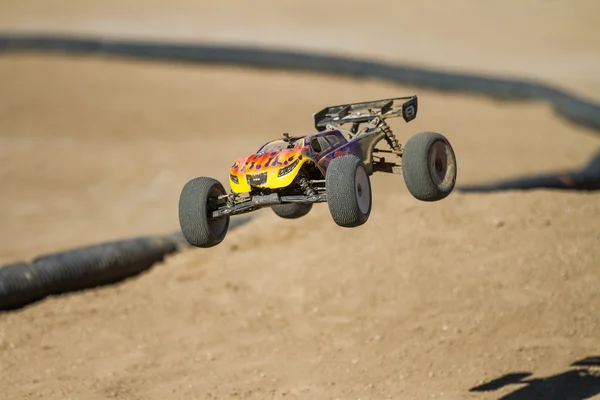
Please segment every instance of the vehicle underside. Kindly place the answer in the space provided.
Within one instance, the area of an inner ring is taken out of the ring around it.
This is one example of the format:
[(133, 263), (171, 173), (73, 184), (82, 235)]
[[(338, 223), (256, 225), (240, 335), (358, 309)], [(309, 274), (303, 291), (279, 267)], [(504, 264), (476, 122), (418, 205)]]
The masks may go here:
[(260, 208), (269, 207), (280, 204), (293, 203), (309, 204), (322, 202), (326, 202), (325, 185), (325, 180), (319, 169), (313, 163), (310, 167), (308, 162), (298, 174), (296, 178), (292, 184), (282, 189), (254, 188), (251, 192), (239, 194), (233, 192), (219, 197), (219, 203), (216, 208), (212, 213), (211, 217), (216, 218), (229, 215), (238, 215), (254, 211)]

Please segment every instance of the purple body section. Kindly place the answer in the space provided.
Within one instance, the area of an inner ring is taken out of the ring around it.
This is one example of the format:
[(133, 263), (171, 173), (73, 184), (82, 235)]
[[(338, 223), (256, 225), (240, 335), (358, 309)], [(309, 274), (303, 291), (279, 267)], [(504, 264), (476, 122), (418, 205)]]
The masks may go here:
[(273, 140), (266, 143), (254, 154), (236, 160), (230, 169), (230, 174), (235, 175), (240, 174), (254, 174), (274, 168), (281, 168), (297, 160), (312, 159), (324, 177), (332, 160), (340, 156), (350, 154), (360, 156), (361, 149), (358, 139), (347, 140), (339, 130), (333, 130), (313, 134), (297, 138), (293, 147), (289, 148), (287, 143), (280, 139)]
[[(314, 160), (317, 165), (322, 172), (324, 176), (331, 161), (337, 157), (350, 154), (355, 155), (359, 155), (360, 149), (359, 142), (355, 139), (348, 141), (338, 129), (331, 131), (327, 131), (305, 136), (303, 139), (302, 155), (310, 159)], [(267, 142), (263, 147), (267, 145), (272, 142)]]

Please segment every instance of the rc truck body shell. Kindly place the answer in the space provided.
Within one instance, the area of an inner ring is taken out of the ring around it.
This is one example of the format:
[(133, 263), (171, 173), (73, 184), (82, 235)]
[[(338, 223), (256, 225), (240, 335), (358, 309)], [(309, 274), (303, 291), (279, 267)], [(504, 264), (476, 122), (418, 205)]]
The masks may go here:
[(380, 132), (375, 132), (349, 140), (338, 130), (330, 130), (289, 140), (278, 139), (265, 143), (256, 153), (237, 159), (230, 169), (229, 184), (234, 193), (247, 193), (255, 189), (282, 189), (292, 184), (306, 163), (311, 163), (317, 167), (324, 178), (329, 164), (334, 158), (344, 155), (355, 155), (364, 160), (368, 173), (372, 174), (371, 156), (373, 148), (384, 135)]

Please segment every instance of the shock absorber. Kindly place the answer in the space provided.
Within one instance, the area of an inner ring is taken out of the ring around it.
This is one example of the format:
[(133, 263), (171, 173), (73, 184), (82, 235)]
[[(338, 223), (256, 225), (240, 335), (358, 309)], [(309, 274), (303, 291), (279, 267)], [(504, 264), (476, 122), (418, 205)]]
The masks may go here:
[(308, 197), (310, 197), (316, 195), (316, 191), (312, 188), (308, 179), (304, 176), (302, 176), (299, 181), (299, 185)]
[(392, 130), (389, 126), (382, 118), (379, 122), (378, 126), (386, 135), (385, 139), (391, 148), (394, 153), (401, 156), (402, 149), (400, 144)]
[(231, 190), (230, 193), (227, 198), (227, 206), (229, 207), (233, 207), (236, 203), (239, 197), (239, 194), (236, 193)]

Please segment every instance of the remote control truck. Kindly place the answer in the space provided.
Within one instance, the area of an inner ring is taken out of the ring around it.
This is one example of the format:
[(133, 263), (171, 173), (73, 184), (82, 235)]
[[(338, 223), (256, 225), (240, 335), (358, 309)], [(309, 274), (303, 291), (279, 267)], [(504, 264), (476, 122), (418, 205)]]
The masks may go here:
[[(209, 177), (196, 177), (185, 184), (180, 195), (179, 206), (179, 217), (181, 229), (187, 241), (193, 246), (206, 248), (218, 245), (226, 236), (231, 216), (242, 214), (269, 207), (280, 217), (288, 219), (300, 218), (309, 213), (315, 203), (327, 203), (333, 222), (342, 227), (357, 227), (366, 223), (371, 213), (372, 197), (370, 178), (375, 172), (402, 173), (406, 187), (414, 198), (427, 202), (438, 201), (447, 197), (454, 189), (457, 173), (456, 156), (446, 136), (435, 132), (423, 132), (413, 135), (402, 146), (385, 120), (401, 116), (406, 123), (416, 118), (418, 107), (417, 96), (409, 96), (326, 107), (313, 115), (316, 132), (300, 136), (283, 135), (262, 145), (255, 153), (235, 160), (229, 171), (229, 191), (218, 181)], [(388, 149), (375, 148), (381, 140), (387, 141)], [(389, 162), (384, 155), (395, 160)]]

